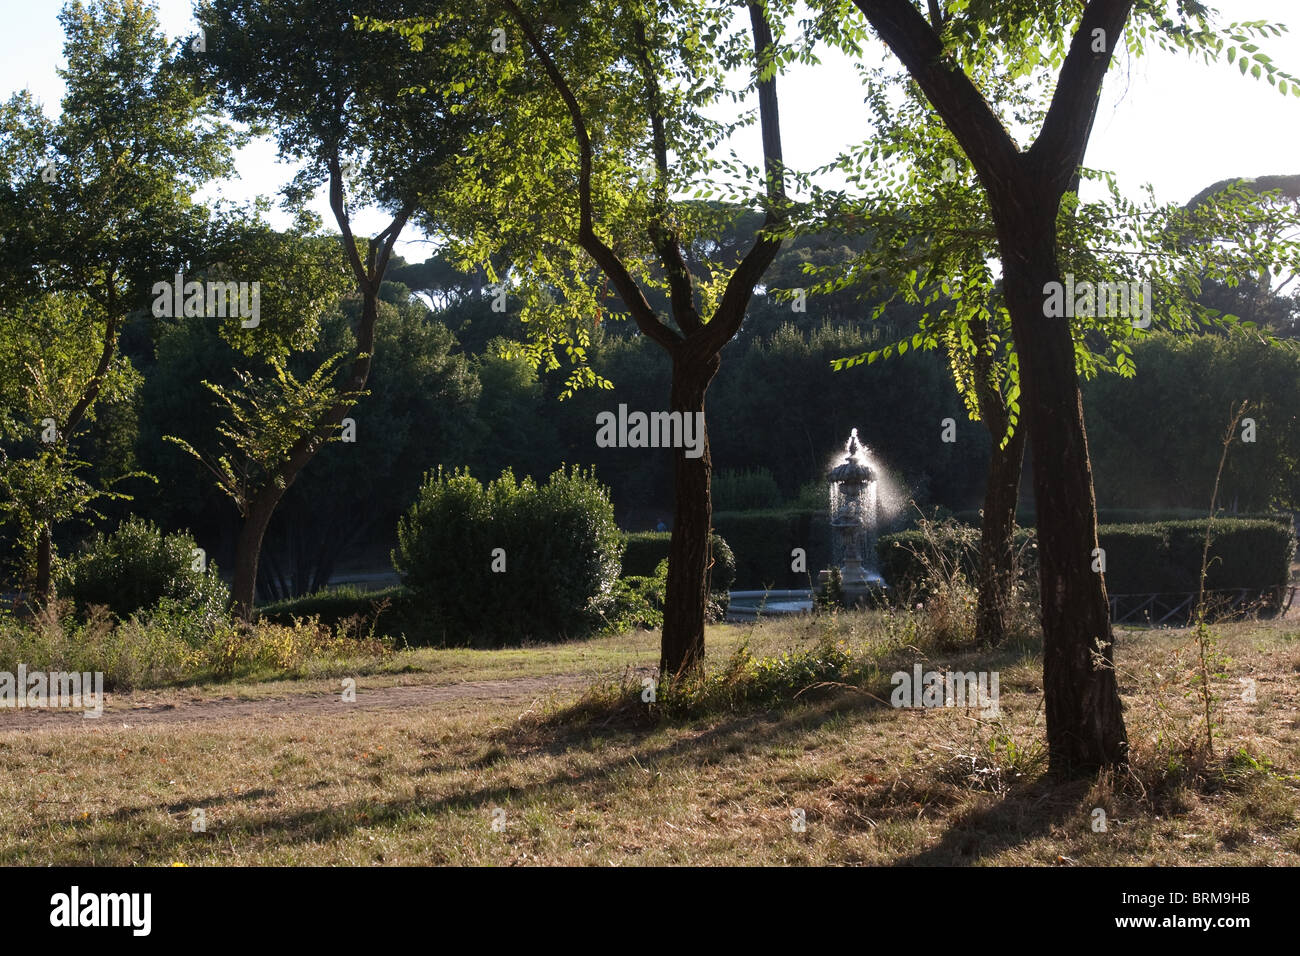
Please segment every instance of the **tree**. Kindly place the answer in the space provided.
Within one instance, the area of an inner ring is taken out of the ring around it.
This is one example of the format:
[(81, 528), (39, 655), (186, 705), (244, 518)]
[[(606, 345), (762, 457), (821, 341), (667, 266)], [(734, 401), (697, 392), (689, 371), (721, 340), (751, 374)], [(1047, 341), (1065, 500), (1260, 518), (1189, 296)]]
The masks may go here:
[[(574, 252), (585, 252), (621, 300), (640, 332), (668, 354), (672, 369), (669, 412), (703, 420), (706, 390), (719, 369), (721, 351), (739, 329), (755, 287), (779, 250), (780, 241), (767, 231), (785, 216), (786, 199), (775, 76), (782, 62), (764, 4), (749, 3), (749, 30), (732, 30), (733, 9), (700, 2), (603, 3), (579, 10), (564, 4), (499, 0), (495, 5), (509, 30), (523, 34), (523, 50), (503, 42), (496, 52), (482, 44), (472, 52), (494, 68), (495, 85), (476, 90), (481, 99), (492, 98), (502, 120), (478, 138), (473, 162), (481, 178), (465, 205), (480, 212), (461, 262), (486, 262), (491, 252), (506, 246), (515, 261), (528, 264), (524, 320), (532, 325), (534, 359), (547, 366), (559, 350), (576, 364), (569, 388), (602, 383), (584, 363), (595, 319), (603, 310), (604, 289)], [(726, 68), (750, 69), (757, 94), (764, 162), (761, 170), (740, 170), (760, 183), (764, 228), (743, 254), (729, 261), (712, 260), (710, 274), (699, 276), (688, 265), (686, 248), (720, 216), (676, 200), (714, 166), (708, 151), (736, 126), (709, 121), (702, 111), (723, 92)], [(667, 678), (695, 667), (703, 657), (709, 566), (711, 454), (706, 432), (698, 456), (679, 446), (674, 452), (675, 517), (670, 552), (660, 667)], [(428, 26), (419, 21), (399, 22), (391, 16), (376, 28), (395, 28), (413, 38)], [(668, 290), (670, 319), (655, 310), (649, 293), (657, 287)]]
[(1248, 399), (1251, 428), (1237, 432), (1249, 439), (1228, 460), (1221, 482), (1219, 500), (1228, 510), (1255, 513), (1300, 509), (1300, 343), (1271, 343), (1261, 334), (1242, 328), (1233, 333), (1175, 337), (1163, 332), (1136, 344), (1134, 358), (1140, 372), (1129, 382), (1106, 377), (1084, 385), (1084, 399), (1091, 431), (1097, 438), (1093, 462), (1101, 507), (1133, 508), (1158, 503), (1161, 507), (1193, 509), (1198, 515), (1211, 496), (1222, 443), (1212, 423)]
[[(277, 450), (283, 457), (247, 503), (236, 556), (232, 596), (242, 617), (252, 616), (258, 561), (265, 530), (285, 490), (333, 433), (366, 385), (373, 357), (380, 291), (395, 242), (418, 206), (435, 211), (441, 203), (451, 161), (458, 154), (466, 124), (460, 117), (460, 93), (445, 68), (453, 60), (444, 56), (401, 57), (397, 38), (358, 29), (356, 17), (401, 13), (403, 5), (385, 1), (202, 0), (196, 15), (205, 34), (206, 51), (195, 53), (195, 71), (212, 83), (235, 118), (262, 128), (272, 125), (281, 154), (303, 162), (303, 168), (285, 191), (286, 203), (300, 204), (326, 179), (330, 203), (362, 305), (347, 377), (329, 405), (313, 406), (315, 423), (290, 445)], [(359, 187), (358, 197), (371, 200), (393, 215), (390, 224), (362, 249), (354, 237), (345, 189)], [(431, 40), (439, 52), (453, 41), (455, 21), (447, 21)]]
[[(1103, 80), (1117, 44), (1135, 7), (1135, 0), (1094, 0), (1048, 11), (1014, 0), (998, 4), (929, 4), (932, 23), (908, 0), (854, 0), (856, 6), (916, 81), (969, 160), (987, 197), (1000, 251), (1004, 295), (1019, 362), (1021, 394), (1033, 454), (1044, 637), (1044, 686), (1050, 766), (1060, 774), (1084, 773), (1126, 761), (1127, 741), (1113, 665), (1109, 611), (1103, 578), (1093, 571), (1097, 519), (1070, 320), (1045, 306), (1048, 289), (1063, 287), (1057, 225), (1066, 195), (1077, 189), (1078, 173), (1091, 131)], [(1061, 65), (1052, 99), (1033, 145), (1022, 151), (964, 68), (989, 56), (989, 38), (1013, 48), (1040, 37), (1055, 45), (1048, 58)], [(1210, 11), (1199, 4), (1179, 4), (1183, 25), (1168, 19), (1159, 3), (1141, 2), (1136, 7), (1151, 24), (1140, 24), (1131, 43), (1153, 36), (1158, 43), (1209, 53), (1224, 52), (1224, 40), (1211, 28)], [(1285, 93), (1293, 79), (1257, 55), (1256, 76), (1264, 68)], [(1074, 30), (1067, 52), (1061, 39), (1072, 26)]]
[[(76, 383), (66, 402), (50, 406), (57, 438), (39, 457), (51, 483), (70, 488), (78, 483), (68, 472), (59, 478), (50, 469), (78, 467), (67, 448), (88, 421), (115, 370), (119, 330), (129, 314), (145, 304), (152, 275), (160, 259), (184, 257), (207, 213), (191, 199), (202, 183), (232, 170), (231, 148), (240, 138), (214, 116), (207, 95), (193, 89), (177, 68), (177, 54), (160, 31), (155, 14), (142, 0), (99, 0), (90, 4), (68, 2), (60, 16), (66, 35), (64, 52), (68, 65), (59, 71), (67, 86), (58, 120), (51, 124), (26, 92), (14, 95), (0, 112), (0, 169), (5, 177), (0, 194), (0, 283), (5, 307), (25, 309), (48, 293), (69, 293), (82, 299), (90, 325), (79, 332), (96, 343), (96, 361), (75, 367)], [(55, 511), (38, 526), (34, 592), (44, 600), (51, 594)], [(61, 346), (52, 340), (43, 346), (52, 352)]]
[[(696, 304), (691, 274), (684, 259), (680, 239), (669, 218), (670, 166), (662, 67), (655, 68), (672, 49), (651, 41), (650, 25), (634, 12), (621, 18), (632, 64), (640, 75), (655, 169), (649, 235), (669, 285), (675, 330), (654, 313), (621, 256), (597, 234), (591, 182), (593, 149), (582, 107), (530, 21), (513, 0), (503, 0), (569, 111), (580, 161), (578, 243), (611, 279), (640, 330), (665, 350), (673, 362), (670, 411), (704, 420), (705, 394), (721, 363), (721, 350), (738, 331), (754, 289), (779, 249), (780, 240), (761, 233), (730, 275), (707, 322)], [(706, 430), (698, 457), (691, 457), (685, 447), (674, 451), (675, 516), (670, 544), (660, 668), (661, 675), (678, 676), (696, 667), (703, 657), (711, 519), (711, 457)], [(766, 200), (765, 227), (777, 224), (784, 214), (785, 192), (772, 31), (762, 4), (749, 3), (762, 138)], [(688, 31), (702, 25), (686, 21)], [(682, 66), (694, 66), (689, 55)]]
[[(396, 524), (408, 503), (415, 498), (424, 473), (437, 465), (463, 465), (480, 439), (473, 416), (481, 387), (466, 356), (453, 353), (456, 338), (401, 287), (387, 282), (376, 330), (376, 350), (386, 358), (372, 369), (365, 396), (354, 405), (348, 443), (332, 442), (322, 448), (313, 467), (305, 470), (286, 494), (268, 528), (262, 557), (259, 594), (289, 597), (323, 589), (338, 566), (350, 556), (384, 560), (395, 543)], [(345, 303), (345, 312), (333, 316), (312, 354), (289, 366), (304, 377), (330, 354), (351, 352), (354, 343), (351, 331), (360, 302), (354, 299)], [(384, 475), (382, 489), (376, 486), (375, 475)]]
[[(50, 598), (53, 555), (53, 530), (79, 516), (100, 514), (94, 509), (98, 501), (123, 496), (110, 490), (113, 480), (98, 488), (89, 475), (89, 464), (79, 457), (76, 445), (61, 428), (85, 394), (85, 382), (96, 376), (103, 349), (95, 337), (97, 329), (93, 307), (85, 298), (52, 292), (17, 309), (0, 309), (0, 432), (0, 513), (17, 526), (22, 576), (33, 582), (33, 592), (41, 601)], [(100, 397), (112, 400), (128, 395), (139, 381), (130, 363), (118, 358), (98, 379)], [(96, 409), (92, 403), (85, 412), (86, 421), (93, 420)]]
[[(1257, 198), (1266, 214), (1253, 216), (1244, 225), (1250, 233), (1249, 241), (1241, 244), (1250, 248), (1296, 242), (1295, 221), (1300, 210), (1300, 175), (1273, 175), (1247, 179), (1242, 178), (1219, 181), (1203, 189), (1186, 204), (1189, 214), (1216, 203), (1226, 195), (1246, 195)], [(1300, 337), (1300, 290), (1293, 290), (1289, 296), (1282, 295), (1298, 276), (1294, 268), (1276, 286), (1269, 270), (1257, 266), (1254, 270), (1219, 281), (1209, 280), (1204, 299), (1207, 305), (1240, 314), (1244, 319), (1265, 327), (1276, 335), (1294, 338)]]
[[(838, 296), (851, 289), (875, 299), (874, 320), (889, 316), (893, 342), (835, 363), (840, 369), (920, 348), (943, 350), (971, 418), (985, 422), (993, 446), (982, 517), (976, 638), (990, 644), (1000, 640), (1014, 576), (1013, 535), (1026, 429), (1018, 428), (1020, 387), (1018, 360), (1000, 283), (988, 265), (997, 255), (997, 235), (983, 190), (966, 175), (960, 147), (907, 74), (890, 78), (883, 67), (869, 73), (868, 99), (876, 135), (860, 148), (840, 157), (834, 164), (853, 182), (874, 184), (865, 198), (834, 190), (822, 193), (806, 230), (825, 230), (828, 222), (847, 237), (867, 236), (863, 251), (845, 261), (804, 266), (818, 281), (810, 291)], [(1086, 380), (1104, 372), (1133, 376), (1132, 345), (1156, 327), (1192, 333), (1233, 324), (1237, 317), (1219, 312), (1202, 302), (1202, 283), (1285, 270), (1294, 275), (1300, 247), (1283, 235), (1296, 229), (1295, 211), (1264, 190), (1273, 180), (1262, 180), (1250, 189), (1221, 188), (1184, 207), (1125, 200), (1111, 175), (1081, 168), (1078, 179), (1103, 180), (1109, 194), (1099, 201), (1079, 202), (1076, 182), (1058, 220), (1058, 241), (1064, 273), (1091, 281), (1142, 274), (1151, 287), (1144, 297), (1152, 313), (1134, 323), (1126, 310), (1109, 315), (1098, 309), (1072, 316), (1076, 370)], [(972, 74), (991, 100), (1026, 124), (1041, 121), (1049, 103), (1037, 88), (1047, 86), (1036, 45), (976, 66)], [(912, 326), (899, 328), (899, 308), (917, 316)], [(903, 97), (888, 95), (901, 81)]]
[[(203, 464), (213, 474), (219, 488), (235, 502), (246, 527), (258, 518), (253, 508), (261, 501), (282, 496), (280, 468), (304, 435), (313, 433), (323, 413), (338, 404), (355, 401), (359, 396), (344, 394), (331, 382), (344, 355), (340, 353), (327, 359), (309, 377), (299, 380), (280, 358), (270, 358), (270, 375), (259, 375), (237, 370), (238, 387), (203, 382), (225, 409), (224, 419), (217, 432), (227, 441), (219, 454), (209, 459), (181, 438), (165, 436)], [(251, 610), (251, 604), (238, 607), (245, 617)], [(248, 537), (241, 531), (241, 547)], [(237, 559), (246, 555), (242, 549), (237, 552)]]

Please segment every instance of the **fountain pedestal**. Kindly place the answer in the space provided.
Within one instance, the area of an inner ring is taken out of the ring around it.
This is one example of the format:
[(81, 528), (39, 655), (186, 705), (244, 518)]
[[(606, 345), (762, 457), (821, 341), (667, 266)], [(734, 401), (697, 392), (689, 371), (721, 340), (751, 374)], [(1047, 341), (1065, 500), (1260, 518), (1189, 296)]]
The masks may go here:
[[(845, 448), (846, 456), (843, 462), (832, 469), (828, 476), (830, 484), (830, 523), (832, 531), (833, 565), (840, 568), (841, 585), (847, 603), (854, 605), (862, 603), (868, 593), (883, 585), (883, 579), (872, 565), (876, 519), (876, 475), (866, 460), (866, 450), (858, 440), (857, 430), (853, 429)], [(819, 573), (819, 585), (824, 586), (830, 580), (830, 570)]]

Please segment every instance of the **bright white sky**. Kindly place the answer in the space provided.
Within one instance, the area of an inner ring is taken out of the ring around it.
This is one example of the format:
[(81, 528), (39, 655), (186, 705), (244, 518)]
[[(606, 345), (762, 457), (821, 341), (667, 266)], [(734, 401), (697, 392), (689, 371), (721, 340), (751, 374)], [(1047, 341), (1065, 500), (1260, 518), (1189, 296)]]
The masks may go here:
[[(1109, 76), (1085, 164), (1117, 172), (1122, 188), (1132, 196), (1145, 183), (1153, 184), (1159, 201), (1185, 201), (1208, 184), (1229, 177), (1300, 173), (1300, 98), (1281, 95), (1268, 83), (1241, 76), (1235, 66), (1205, 64), (1183, 57), (1154, 53), (1139, 61), (1120, 61)], [(828, 59), (819, 67), (797, 69), (778, 80), (786, 161), (794, 168), (811, 168), (831, 160), (841, 149), (868, 136), (867, 116), (855, 72), (847, 59)], [(0, 35), (0, 96), (27, 87), (54, 117), (64, 88), (55, 71), (62, 58), (62, 32), (56, 16), (63, 0), (0, 0), (4, 30)], [(239, 156), (239, 179), (214, 189), (234, 201), (274, 193), (292, 174), (291, 168), (277, 163), (274, 145), (266, 141), (252, 144)], [(1219, 4), (1227, 19), (1293, 24), (1297, 0), (1227, 0)], [(156, 0), (161, 21), (169, 37), (194, 32), (191, 0)], [(1292, 31), (1261, 46), (1282, 67), (1300, 75), (1300, 23)], [(433, 249), (408, 230), (397, 251), (410, 261), (422, 261)], [(757, 126), (743, 131), (735, 148), (753, 163), (759, 154)], [(355, 227), (359, 234), (375, 233), (388, 224), (381, 212), (358, 215)], [(329, 226), (334, 224), (322, 191), (314, 206)]]

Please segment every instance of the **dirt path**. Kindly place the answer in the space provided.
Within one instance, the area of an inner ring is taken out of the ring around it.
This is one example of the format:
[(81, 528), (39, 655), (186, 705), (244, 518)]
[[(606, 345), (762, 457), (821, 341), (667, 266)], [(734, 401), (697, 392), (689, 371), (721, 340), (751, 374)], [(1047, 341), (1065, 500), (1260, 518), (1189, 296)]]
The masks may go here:
[(308, 693), (256, 699), (225, 698), (132, 704), (130, 695), (105, 694), (105, 710), (100, 718), (85, 718), (81, 710), (58, 709), (0, 710), (0, 733), (37, 730), (91, 728), (102, 725), (135, 727), (147, 725), (221, 721), (248, 718), (272, 718), (295, 714), (344, 714), (357, 711), (378, 711), (425, 707), (452, 701), (469, 700), (500, 700), (548, 696), (556, 691), (577, 690), (592, 684), (591, 675), (562, 674), (545, 676), (438, 684), (413, 684), (375, 688), (357, 687), (355, 702), (343, 703), (340, 691)]

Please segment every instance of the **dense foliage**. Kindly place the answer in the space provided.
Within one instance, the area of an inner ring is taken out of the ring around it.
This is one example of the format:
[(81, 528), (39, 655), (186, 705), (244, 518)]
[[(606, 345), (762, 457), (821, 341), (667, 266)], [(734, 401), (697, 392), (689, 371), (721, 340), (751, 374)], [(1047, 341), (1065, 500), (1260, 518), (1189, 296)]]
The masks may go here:
[(121, 619), (136, 611), (154, 608), (166, 600), (177, 608), (209, 615), (221, 615), (229, 598), (228, 590), (188, 533), (164, 533), (153, 523), (132, 517), (110, 534), (98, 533), (84, 545), (81, 551), (64, 564), (60, 593), (71, 600), (83, 612), (94, 606), (103, 606)]
[[(668, 557), (670, 534), (665, 532), (645, 532), (626, 535), (626, 545), (621, 564), (621, 575), (645, 577), (653, 575), (659, 563)], [(736, 579), (736, 568), (735, 557), (726, 540), (716, 533), (711, 538), (710, 592), (725, 592), (731, 589)]]
[(393, 561), (422, 612), (431, 618), (430, 629), (451, 644), (470, 637), (491, 644), (582, 637), (599, 627), (618, 575), (623, 543), (606, 490), (588, 470), (561, 468), (542, 485), (529, 478), (517, 479), (509, 470), (485, 486), (466, 471), (430, 473), (400, 525)]

